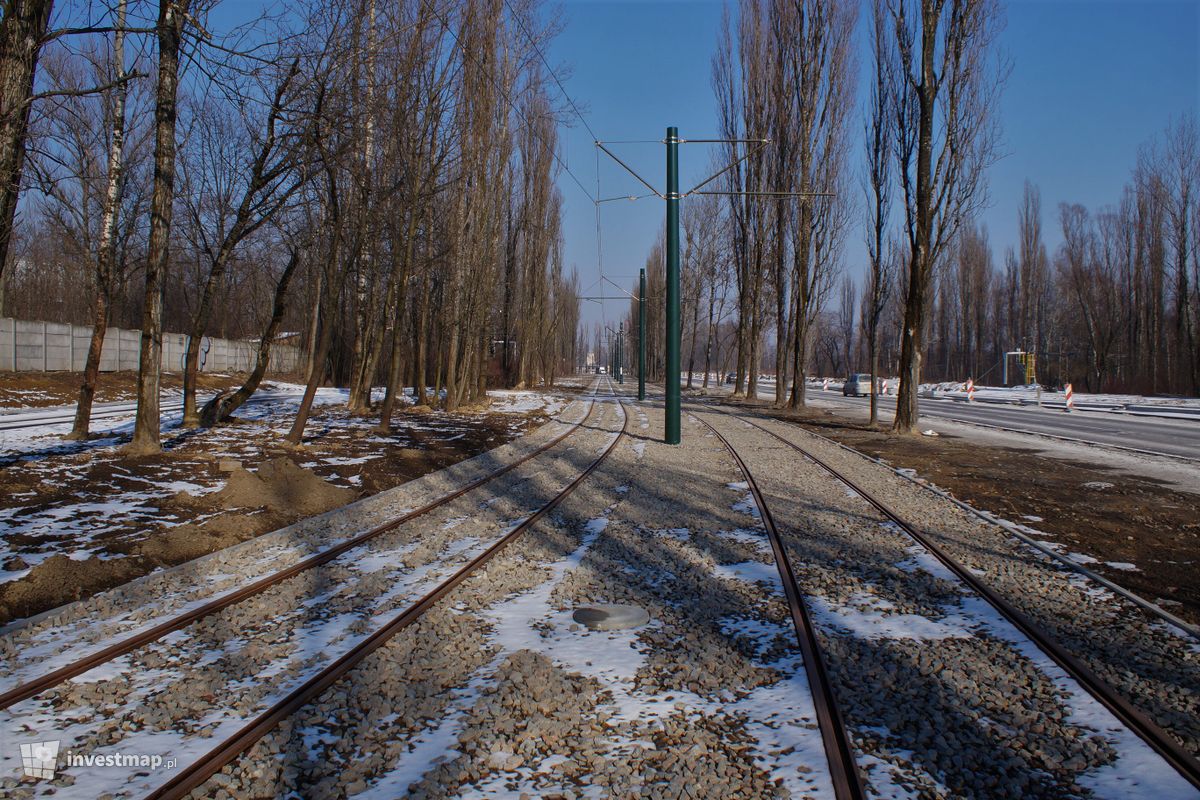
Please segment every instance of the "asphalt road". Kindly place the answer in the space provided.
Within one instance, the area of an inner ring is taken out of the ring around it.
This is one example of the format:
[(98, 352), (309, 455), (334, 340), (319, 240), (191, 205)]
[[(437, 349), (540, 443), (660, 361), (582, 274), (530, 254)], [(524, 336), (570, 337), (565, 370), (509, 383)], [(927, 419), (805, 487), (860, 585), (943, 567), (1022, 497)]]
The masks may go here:
[[(920, 419), (929, 423), (944, 419), (1078, 440), (1094, 444), (1146, 451), (1200, 460), (1200, 421), (1195, 421), (1132, 416), (1109, 412), (1075, 411), (1068, 413), (1058, 409), (1040, 409), (1035, 406), (1020, 407), (989, 404), (970, 404), (944, 399), (938, 400), (922, 398), (920, 402)], [(860, 410), (865, 414), (869, 406), (869, 398), (843, 398), (839, 386), (836, 391), (832, 387), (829, 391), (810, 388), (809, 398)], [(882, 417), (894, 416), (895, 402), (894, 396), (881, 396), (879, 408)], [(774, 386), (766, 390), (760, 389), (760, 396), (773, 396)]]

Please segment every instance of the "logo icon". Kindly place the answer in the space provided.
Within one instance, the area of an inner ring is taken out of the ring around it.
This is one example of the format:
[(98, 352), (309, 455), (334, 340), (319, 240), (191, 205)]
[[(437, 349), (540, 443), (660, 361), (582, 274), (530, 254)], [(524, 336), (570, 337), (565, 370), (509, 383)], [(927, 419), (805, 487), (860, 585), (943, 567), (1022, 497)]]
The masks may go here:
[(53, 778), (56, 771), (60, 742), (56, 740), (20, 745), (23, 770), (26, 776), (37, 778)]

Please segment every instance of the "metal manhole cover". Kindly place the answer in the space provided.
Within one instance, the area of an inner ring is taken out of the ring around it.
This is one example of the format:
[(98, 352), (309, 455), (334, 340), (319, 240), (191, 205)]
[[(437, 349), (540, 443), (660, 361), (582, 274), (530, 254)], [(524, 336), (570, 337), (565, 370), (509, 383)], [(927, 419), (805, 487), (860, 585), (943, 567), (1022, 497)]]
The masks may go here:
[(577, 608), (573, 613), (574, 621), (594, 630), (605, 631), (617, 630), (638, 627), (645, 624), (649, 621), (649, 614), (645, 609), (632, 605), (610, 604), (599, 604)]

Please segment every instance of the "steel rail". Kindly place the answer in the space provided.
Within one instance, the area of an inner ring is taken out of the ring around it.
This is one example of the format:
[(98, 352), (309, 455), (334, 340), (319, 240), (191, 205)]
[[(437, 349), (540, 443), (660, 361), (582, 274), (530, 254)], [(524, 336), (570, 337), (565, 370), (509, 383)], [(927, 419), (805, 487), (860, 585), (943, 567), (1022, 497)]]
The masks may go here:
[(567, 431), (516, 460), (422, 506), (298, 562), (292, 566), (271, 574), (143, 631), (6, 691), (0, 694), (0, 710), (34, 696), (51, 687), (153, 642), (196, 621), (242, 601), (303, 572), (330, 562), (342, 554), (430, 512), (503, 475), (558, 444), (584, 426), (596, 407), (596, 400), (590, 400), (588, 412), (579, 422), (573, 423)]
[(1200, 789), (1200, 762), (1175, 739), (1114, 689), (1089, 667), (1069, 653), (1031, 619), (984, 583), (917, 528), (904, 520), (885, 504), (803, 447), (753, 421), (723, 409), (714, 409), (735, 419), (740, 420), (769, 435), (796, 451), (860, 496), (923, 547), (973, 591), (982, 597), (1124, 724), (1141, 738), (1188, 781)]
[[(986, 523), (997, 526), (1026, 545), (1065, 567), (1099, 584), (1194, 639), (1200, 642), (1200, 628), (1186, 621), (1151, 601), (1060, 553), (1024, 533), (1016, 524), (974, 507), (926, 481), (918, 480), (883, 461), (809, 429), (803, 428), (804, 433), (858, 457), (883, 467), (904, 480), (952, 503)], [(1069, 440), (1097, 447), (1118, 447), (1084, 440)], [(1186, 457), (1149, 451), (1140, 451), (1150, 454), (1188, 460), (1194, 460)], [(1013, 429), (1000, 429), (1055, 438), (1066, 438)], [(994, 426), (954, 419), (965, 424), (990, 428)]]
[(876, 458), (809, 430), (804, 432), (840, 449), (885, 468), (906, 481), (952, 503), (986, 523), (997, 526), (1023, 543), (1065, 567), (1101, 585), (1200, 643), (1200, 629), (1143, 597), (1045, 545), (1021, 531), (1018, 525), (979, 509), (926, 481), (919, 480)]
[(691, 416), (710, 430), (724, 446), (737, 464), (758, 506), (780, 574), (801, 651), (835, 794), (836, 800), (860, 800), (866, 796), (852, 747), (821, 652), (820, 645), (805, 603), (799, 591), (795, 574), (772, 515), (763, 495), (747, 465), (728, 440), (711, 424), (697, 416)]
[(179, 800), (200, 786), (210, 777), (244, 753), (285, 719), (318, 697), (347, 674), (368, 655), (382, 646), (397, 633), (415, 622), (439, 601), (560, 504), (588, 477), (602, 464), (626, 435), (630, 415), (618, 398), (623, 417), (622, 427), (604, 451), (562, 491), (512, 530), (451, 576), (338, 659), (310, 678), (232, 736), (184, 769), (169, 781), (146, 795), (145, 800)]

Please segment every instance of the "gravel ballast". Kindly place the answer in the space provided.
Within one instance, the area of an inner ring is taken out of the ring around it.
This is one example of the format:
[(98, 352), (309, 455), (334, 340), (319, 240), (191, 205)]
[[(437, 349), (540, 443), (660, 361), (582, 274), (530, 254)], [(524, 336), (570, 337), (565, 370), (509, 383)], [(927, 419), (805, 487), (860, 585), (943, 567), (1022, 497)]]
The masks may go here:
[[(682, 447), (665, 446), (661, 408), (611, 397), (603, 380), (597, 409), (579, 432), (509, 473), (357, 549), (1, 713), (0, 793), (7, 797), (140, 797), (175, 774), (165, 768), (130, 770), (61, 765), (55, 780), (19, 779), (17, 742), (57, 740), (74, 753), (146, 752), (179, 759), (176, 771), (230, 736), (288, 690), (390, 620), (559, 493), (626, 431), (609, 457), (555, 508), (408, 626), (194, 791), (193, 798), (583, 798), (833, 797), (821, 734), (783, 587), (753, 494), (733, 459), (700, 419), (722, 431), (746, 462), (772, 512), (818, 634), (869, 796), (934, 798), (1197, 797), (1197, 792), (950, 572), (858, 495), (764, 432), (703, 405), (685, 408)], [(827, 460), (921, 528), (1074, 649), (1096, 646), (1095, 665), (1123, 666), (1133, 699), (1191, 744), (1198, 650), (1159, 624), (1129, 619), (1126, 605), (1008, 540), (1003, 532), (887, 470), (782, 423), (756, 419)], [(351, 507), (225, 551), (176, 574), (151, 576), (110, 598), (97, 597), (7, 634), (4, 656), (20, 674), (32, 674), (57, 653), (76, 654), (301, 557), (426, 502), (563, 433), (558, 421), (498, 450)], [(646, 611), (616, 630), (594, 630), (574, 618), (579, 608), (626, 605)], [(559, 419), (582, 420), (587, 402), (575, 402)]]

